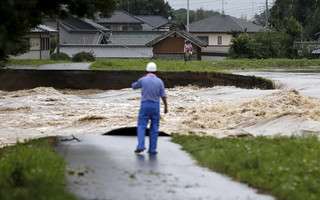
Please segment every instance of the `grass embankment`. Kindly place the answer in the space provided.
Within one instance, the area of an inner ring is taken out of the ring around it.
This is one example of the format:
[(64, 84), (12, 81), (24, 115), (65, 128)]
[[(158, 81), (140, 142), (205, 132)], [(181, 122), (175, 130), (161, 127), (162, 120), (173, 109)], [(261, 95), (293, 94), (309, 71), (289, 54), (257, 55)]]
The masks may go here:
[(172, 61), (160, 60), (136, 59), (110, 59), (106, 60), (100, 60), (95, 62), (91, 65), (90, 69), (95, 70), (103, 70), (107, 69), (114, 70), (144, 70), (147, 63), (152, 61), (156, 63), (159, 71), (218, 71), (229, 70), (252, 69), (277, 69), (282, 68), (286, 69), (303, 68), (308, 68), (312, 66), (320, 66), (320, 59), (315, 60), (301, 59), (267, 59), (263, 60), (237, 59), (230, 59), (222, 61), (212, 62), (214, 61), (194, 61), (185, 63), (183, 60)]
[(273, 139), (264, 137), (248, 138), (227, 138), (219, 139), (212, 137), (189, 136), (181, 135), (173, 135), (173, 141), (182, 145), (184, 150), (188, 152), (198, 161), (200, 165), (207, 167), (217, 172), (226, 174), (238, 181), (244, 182), (253, 187), (260, 189), (262, 192), (270, 194), (281, 200), (300, 200), (305, 199), (312, 200), (320, 199), (320, 142), (316, 136), (298, 137), (278, 137)]
[[(216, 71), (230, 70), (251, 69), (277, 69), (282, 68), (286, 69), (303, 68), (308, 68), (312, 66), (320, 66), (320, 59), (311, 60), (305, 59), (264, 59), (260, 60), (250, 59), (229, 59), (215, 62), (211, 61), (194, 61), (185, 63), (183, 60), (169, 61), (165, 60), (145, 59), (106, 59), (96, 61), (91, 65), (90, 69), (95, 70), (108, 70), (106, 69), (115, 70), (144, 70), (148, 62), (155, 62), (157, 65), (159, 71)], [(8, 64), (11, 65), (29, 65), (38, 66), (46, 64), (65, 63), (70, 63), (73, 61), (69, 61), (39, 60), (10, 60)]]
[(23, 144), (19, 143), (14, 146), (7, 147), (0, 149), (0, 199), (7, 200), (12, 200), (31, 199), (36, 200), (40, 199), (65, 200), (77, 199), (73, 195), (68, 193), (63, 187), (65, 180), (64, 176), (65, 172), (65, 163), (61, 157), (57, 154), (55, 152), (53, 148), (53, 138), (44, 138), (37, 140), (33, 140)]

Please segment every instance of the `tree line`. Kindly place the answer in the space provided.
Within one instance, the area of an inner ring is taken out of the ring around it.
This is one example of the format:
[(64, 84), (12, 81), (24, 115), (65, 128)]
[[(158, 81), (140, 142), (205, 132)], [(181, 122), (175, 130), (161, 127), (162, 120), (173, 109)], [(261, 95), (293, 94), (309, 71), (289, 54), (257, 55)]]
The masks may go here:
[(256, 23), (266, 27), (264, 30), (252, 35), (244, 34), (234, 34), (230, 51), (232, 58), (299, 58), (303, 57), (312, 58), (311, 51), (312, 53), (313, 48), (306, 45), (297, 46), (296, 41), (314, 41), (318, 39), (320, 35), (320, 1), (316, 0), (276, 0), (273, 6), (268, 10), (269, 16), (270, 16), (266, 24), (266, 11), (265, 11), (259, 15), (255, 15)]

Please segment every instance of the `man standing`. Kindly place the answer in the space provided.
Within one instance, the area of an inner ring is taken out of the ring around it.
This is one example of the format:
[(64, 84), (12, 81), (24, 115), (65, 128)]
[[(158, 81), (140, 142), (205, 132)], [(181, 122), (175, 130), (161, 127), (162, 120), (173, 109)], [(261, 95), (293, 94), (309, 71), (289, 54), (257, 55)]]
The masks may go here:
[(164, 110), (164, 114), (168, 112), (167, 103), (164, 84), (162, 80), (156, 76), (155, 72), (157, 71), (157, 67), (155, 63), (151, 62), (148, 63), (146, 68), (147, 74), (136, 82), (133, 83), (132, 86), (133, 89), (137, 89), (141, 88), (141, 105), (139, 113), (138, 122), (137, 132), (138, 140), (138, 144), (135, 153), (139, 153), (143, 152), (146, 148), (145, 147), (145, 132), (150, 118), (151, 122), (149, 134), (149, 146), (148, 153), (153, 154), (157, 154), (156, 147), (157, 149), (157, 143), (159, 131), (160, 109), (159, 99), (161, 98), (165, 106)]

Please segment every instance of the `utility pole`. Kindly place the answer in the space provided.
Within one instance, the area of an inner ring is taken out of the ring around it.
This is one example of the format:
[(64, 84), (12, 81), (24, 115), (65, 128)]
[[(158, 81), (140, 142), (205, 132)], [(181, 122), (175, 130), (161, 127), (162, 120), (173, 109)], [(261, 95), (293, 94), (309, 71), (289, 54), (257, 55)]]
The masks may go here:
[(187, 30), (189, 33), (189, 0), (187, 0)]
[(266, 26), (264, 27), (268, 28), (268, 0), (266, 0)]
[(224, 15), (225, 14), (224, 9), (224, 0), (222, 0), (222, 15)]
[(254, 8), (254, 2), (252, 0), (252, 17), (253, 19), (255, 15)]
[[(59, 15), (57, 20), (56, 21), (57, 27), (57, 31), (56, 46), (56, 50), (57, 48), (56, 55), (56, 59), (59, 60), (60, 60), (60, 14)], [(58, 12), (60, 13), (60, 11)]]

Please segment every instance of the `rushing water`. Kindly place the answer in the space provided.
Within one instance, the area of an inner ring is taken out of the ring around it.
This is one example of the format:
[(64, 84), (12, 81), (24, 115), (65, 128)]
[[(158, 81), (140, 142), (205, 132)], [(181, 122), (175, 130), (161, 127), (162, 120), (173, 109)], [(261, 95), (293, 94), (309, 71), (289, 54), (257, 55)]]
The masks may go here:
[[(234, 73), (246, 75), (254, 75), (269, 78), (275, 81), (277, 90), (244, 89), (233, 87), (224, 87), (200, 88), (192, 86), (186, 87), (177, 87), (167, 90), (169, 109), (169, 114), (163, 114), (163, 105), (161, 104), (161, 115), (160, 130), (169, 133), (212, 135), (217, 137), (251, 135), (283, 135), (320, 133), (320, 73), (302, 72), (289, 73), (280, 71), (272, 72), (248, 72), (243, 71)], [(48, 87), (41, 87), (33, 89), (9, 92), (0, 90), (0, 146), (14, 144), (18, 138), (21, 140), (46, 136), (67, 135), (99, 135), (120, 127), (136, 126), (140, 100), (140, 91), (134, 91), (130, 88), (119, 90), (58, 90)]]

